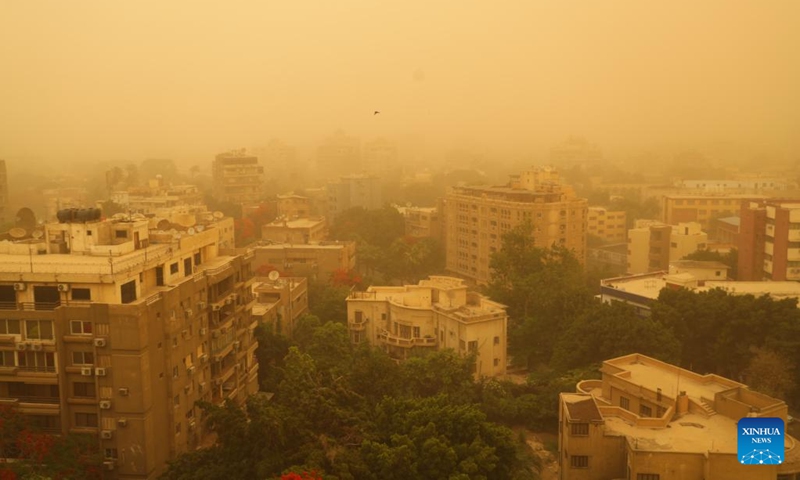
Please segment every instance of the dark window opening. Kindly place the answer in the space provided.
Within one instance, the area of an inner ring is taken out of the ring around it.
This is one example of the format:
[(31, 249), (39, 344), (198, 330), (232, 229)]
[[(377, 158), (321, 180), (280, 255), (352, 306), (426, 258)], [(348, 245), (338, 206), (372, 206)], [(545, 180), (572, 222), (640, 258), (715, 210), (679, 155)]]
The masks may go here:
[(16, 293), (15, 289), (13, 285), (0, 285), (0, 309), (16, 309)]
[(52, 310), (60, 305), (60, 293), (56, 286), (34, 286), (34, 300), (36, 309), (47, 310)]
[(177, 274), (179, 270), (179, 266), (177, 262), (176, 262), (170, 265), (170, 273), (173, 274)]
[(185, 259), (184, 260), (184, 276), (188, 276), (192, 274), (192, 260), (191, 258), (187, 258)]
[(71, 291), (72, 300), (87, 300), (85, 301), (91, 300), (91, 290), (88, 288), (73, 288)]
[(156, 273), (156, 285), (159, 286), (164, 286), (164, 265), (159, 265), (161, 266), (156, 267), (155, 271)]
[(124, 304), (130, 303), (136, 300), (136, 284), (135, 280), (124, 284), (120, 286), (121, 298), (121, 302)]
[(115, 233), (115, 238), (123, 238), (127, 239), (128, 237), (128, 232), (124, 230), (116, 230)]
[(197, 252), (199, 253), (194, 254), (194, 263), (196, 266), (201, 264), (201, 253)]

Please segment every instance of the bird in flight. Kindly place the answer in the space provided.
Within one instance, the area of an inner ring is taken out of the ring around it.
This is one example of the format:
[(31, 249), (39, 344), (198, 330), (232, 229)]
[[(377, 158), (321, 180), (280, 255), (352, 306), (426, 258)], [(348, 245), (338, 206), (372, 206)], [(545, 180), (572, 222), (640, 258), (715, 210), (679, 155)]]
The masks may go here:
[(376, 115), (380, 113), (379, 111), (374, 111), (374, 114), (372, 115)]

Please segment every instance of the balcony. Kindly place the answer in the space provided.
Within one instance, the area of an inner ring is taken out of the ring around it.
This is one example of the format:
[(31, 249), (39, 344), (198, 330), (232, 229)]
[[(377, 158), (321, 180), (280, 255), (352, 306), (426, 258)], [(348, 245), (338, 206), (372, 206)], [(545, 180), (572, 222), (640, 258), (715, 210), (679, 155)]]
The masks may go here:
[(18, 372), (35, 373), (51, 373), (56, 374), (56, 366), (17, 366)]
[(379, 340), (386, 344), (407, 348), (410, 348), (415, 346), (434, 347), (438, 344), (436, 338), (431, 337), (425, 338), (405, 338), (392, 334), (384, 329), (380, 329), (377, 336)]
[(0, 302), (0, 310), (11, 310), (34, 311), (50, 311), (54, 310), (62, 304), (59, 302)]

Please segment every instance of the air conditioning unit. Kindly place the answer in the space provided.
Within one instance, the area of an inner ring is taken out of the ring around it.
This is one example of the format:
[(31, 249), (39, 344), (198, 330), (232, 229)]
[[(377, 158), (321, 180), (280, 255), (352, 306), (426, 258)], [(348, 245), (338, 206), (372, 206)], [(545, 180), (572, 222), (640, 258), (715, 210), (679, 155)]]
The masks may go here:
[(105, 410), (107, 410), (111, 408), (111, 401), (109, 400), (101, 400), (99, 403), (99, 408)]
[(116, 462), (113, 460), (107, 460), (103, 462), (103, 465), (106, 469), (107, 470), (111, 471), (115, 469)]
[(129, 389), (126, 387), (122, 387), (118, 389), (118, 391), (119, 395), (124, 396), (128, 396), (129, 394)]
[(66, 292), (70, 290), (70, 285), (68, 284), (58, 284), (57, 287), (58, 291), (61, 292)]
[(82, 367), (81, 370), (81, 375), (84, 376), (92, 376), (93, 372), (93, 371), (92, 367)]
[(113, 436), (113, 432), (110, 430), (102, 430), (100, 434), (101, 438), (104, 439), (111, 439)]
[(26, 284), (24, 283), (14, 283), (14, 290), (17, 291), (24, 291), (26, 288)]
[(119, 418), (117, 421), (118, 426), (122, 427), (126, 427), (128, 423), (127, 419), (125, 418)]
[(95, 369), (95, 374), (98, 376), (106, 376), (107, 370), (106, 372), (106, 368), (100, 367), (99, 367)]
[(193, 375), (195, 371), (195, 367), (193, 365), (188, 367), (187, 368), (187, 372), (189, 375)]
[(31, 345), (31, 349), (34, 351), (42, 351), (43, 347), (44, 346), (40, 343), (32, 343)]
[(207, 329), (205, 328), (200, 328), (199, 333), (202, 336), (207, 334)]
[(16, 346), (16, 350), (21, 351), (25, 351), (27, 348), (27, 344), (25, 343), (17, 343)]
[(106, 339), (104, 338), (95, 338), (93, 343), (95, 347), (105, 347), (106, 345)]
[(206, 302), (200, 301), (202, 302), (198, 302), (197, 306), (198, 310), (205, 310), (207, 306)]
[(218, 305), (213, 305), (212, 310), (214, 311), (218, 311), (222, 308)]

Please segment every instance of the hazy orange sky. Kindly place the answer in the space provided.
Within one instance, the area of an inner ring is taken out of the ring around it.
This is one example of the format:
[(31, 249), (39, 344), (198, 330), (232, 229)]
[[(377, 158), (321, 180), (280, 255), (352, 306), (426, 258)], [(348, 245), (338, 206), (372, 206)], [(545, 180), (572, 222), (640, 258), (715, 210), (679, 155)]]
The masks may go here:
[(490, 2), (455, 0), (383, 2), (372, 0), (301, 1), (53, 1), (8, 1), (0, 3), (0, 158), (34, 156), (52, 160), (187, 157), (208, 158), (217, 151), (244, 146), (257, 146), (276, 136), (294, 144), (313, 145), (338, 128), (361, 137), (417, 138), (429, 145), (452, 146), (464, 141), (507, 149), (546, 148), (572, 134), (582, 135), (608, 149), (624, 149), (666, 144), (689, 145), (733, 141), (799, 154), (800, 143), (800, 2), (793, 0), (763, 2), (728, 0), (646, 2), (639, 0), (593, 1), (541, 0)]

